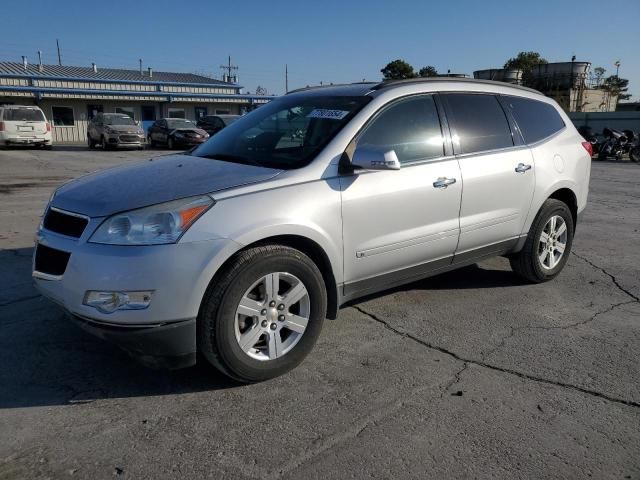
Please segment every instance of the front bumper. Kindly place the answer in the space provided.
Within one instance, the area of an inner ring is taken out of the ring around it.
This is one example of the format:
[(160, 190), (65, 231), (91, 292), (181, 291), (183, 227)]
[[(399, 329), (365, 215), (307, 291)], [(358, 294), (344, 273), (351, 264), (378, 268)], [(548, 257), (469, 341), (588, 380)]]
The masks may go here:
[[(93, 244), (86, 241), (103, 219), (91, 219), (81, 238), (75, 239), (41, 229), (36, 238), (38, 244), (70, 254), (64, 272), (60, 275), (48, 275), (34, 270), (32, 275), (36, 288), (46, 297), (58, 304), (79, 322), (85, 330), (119, 345), (148, 364), (161, 365), (160, 357), (175, 357), (170, 363), (189, 365), (196, 350), (195, 322), (206, 288), (220, 266), (238, 248), (238, 244), (228, 239), (217, 239), (195, 242), (147, 246), (122, 246)], [(87, 290), (110, 291), (154, 291), (148, 308), (137, 310), (120, 310), (110, 313), (104, 313), (82, 303)]]
[(180, 137), (174, 136), (174, 142), (176, 146), (188, 147), (201, 145), (206, 142), (209, 138), (204, 138)]
[(110, 343), (117, 345), (146, 366), (153, 368), (163, 368), (174, 369), (192, 366), (196, 363), (196, 320), (194, 319), (160, 325), (125, 326), (106, 323), (76, 316), (69, 314), (72, 321), (86, 331)]
[(146, 140), (144, 134), (135, 134), (116, 133), (112, 134), (105, 134), (105, 138), (109, 146), (114, 147), (128, 148), (137, 147), (137, 148), (145, 146)]

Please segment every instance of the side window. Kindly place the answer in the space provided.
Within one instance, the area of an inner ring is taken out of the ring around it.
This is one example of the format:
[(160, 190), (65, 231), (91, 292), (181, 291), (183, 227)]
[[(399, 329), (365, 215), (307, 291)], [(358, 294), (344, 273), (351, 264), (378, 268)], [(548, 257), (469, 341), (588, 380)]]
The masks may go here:
[(450, 121), (455, 131), (452, 138), (456, 153), (473, 153), (509, 147), (514, 145), (508, 121), (504, 112), (498, 100), (494, 95), (482, 94), (456, 94), (446, 94), (450, 112)]
[(560, 115), (552, 105), (538, 101), (520, 97), (509, 96), (505, 96), (504, 99), (515, 119), (526, 143), (533, 143), (543, 139), (551, 135), (564, 128), (565, 124)]
[(410, 161), (442, 157), (444, 153), (444, 141), (435, 102), (430, 94), (403, 99), (385, 108), (365, 129), (357, 141), (357, 145), (387, 146), (394, 149), (401, 163), (405, 163)]

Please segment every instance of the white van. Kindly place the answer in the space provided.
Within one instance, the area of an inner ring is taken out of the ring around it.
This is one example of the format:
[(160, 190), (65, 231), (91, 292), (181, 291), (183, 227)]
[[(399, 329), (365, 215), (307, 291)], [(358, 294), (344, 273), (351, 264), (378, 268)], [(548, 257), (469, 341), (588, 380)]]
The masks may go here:
[(13, 144), (20, 145), (33, 145), (51, 149), (52, 143), (51, 125), (46, 119), (45, 115), (39, 107), (35, 106), (9, 105), (0, 105), (0, 146), (8, 146)]

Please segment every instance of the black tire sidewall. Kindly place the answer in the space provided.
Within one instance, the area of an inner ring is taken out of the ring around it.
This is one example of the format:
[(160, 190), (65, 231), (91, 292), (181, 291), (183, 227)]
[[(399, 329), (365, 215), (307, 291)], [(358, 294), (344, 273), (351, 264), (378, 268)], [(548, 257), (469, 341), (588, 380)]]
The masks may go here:
[[(574, 221), (571, 213), (569, 209), (564, 203), (558, 202), (554, 202), (541, 211), (533, 234), (533, 241), (530, 247), (533, 250), (530, 252), (533, 263), (533, 269), (537, 277), (541, 279), (548, 280), (557, 276), (562, 270), (568, 260), (571, 251), (574, 233)], [(550, 270), (543, 268), (538, 255), (538, 248), (541, 235), (545, 226), (551, 217), (556, 216), (561, 216), (565, 222), (567, 229), (567, 240), (564, 253), (558, 264), (554, 268)]]
[[(296, 256), (283, 253), (278, 253), (248, 263), (231, 278), (216, 312), (213, 332), (206, 332), (210, 339), (212, 347), (216, 349), (220, 359), (231, 375), (239, 380), (251, 382), (264, 380), (281, 375), (298, 365), (312, 349), (321, 331), (326, 311), (326, 293), (322, 277), (319, 271), (313, 268), (304, 261)], [(260, 361), (249, 357), (239, 346), (235, 336), (235, 315), (240, 299), (254, 282), (266, 275), (277, 271), (290, 273), (300, 279), (308, 290), (310, 301), (310, 318), (306, 329), (302, 337), (292, 350), (282, 357), (274, 360)], [(212, 322), (207, 322), (210, 328)]]

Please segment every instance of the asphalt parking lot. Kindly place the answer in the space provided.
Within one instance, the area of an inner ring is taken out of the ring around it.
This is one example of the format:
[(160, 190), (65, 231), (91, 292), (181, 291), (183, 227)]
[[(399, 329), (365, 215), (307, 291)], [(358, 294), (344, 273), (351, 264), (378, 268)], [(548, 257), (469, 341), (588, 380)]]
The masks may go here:
[(53, 151), (0, 150), (0, 413), (0, 478), (284, 478), (288, 479), (405, 478), (640, 478), (640, 166), (626, 162), (593, 162), (590, 199), (584, 222), (578, 226), (573, 254), (561, 276), (544, 285), (525, 285), (511, 272), (507, 260), (499, 258), (364, 299), (342, 309), (337, 321), (327, 321), (317, 348), (299, 368), (282, 378), (251, 386), (236, 386), (205, 365), (175, 372), (155, 371), (139, 366), (118, 349), (88, 335), (66, 321), (58, 308), (38, 295), (31, 285), (30, 270), (33, 236), (50, 193), (57, 185), (87, 172), (163, 152), (106, 152), (61, 146)]

